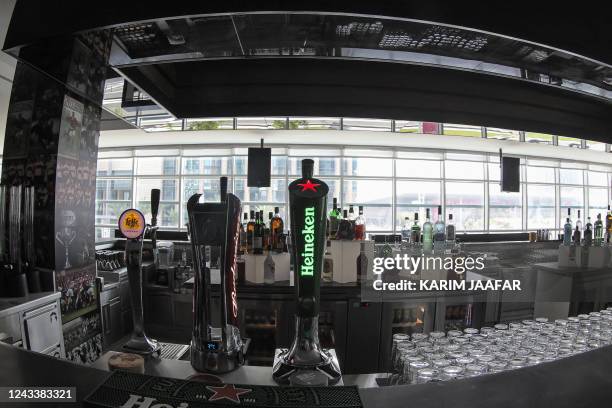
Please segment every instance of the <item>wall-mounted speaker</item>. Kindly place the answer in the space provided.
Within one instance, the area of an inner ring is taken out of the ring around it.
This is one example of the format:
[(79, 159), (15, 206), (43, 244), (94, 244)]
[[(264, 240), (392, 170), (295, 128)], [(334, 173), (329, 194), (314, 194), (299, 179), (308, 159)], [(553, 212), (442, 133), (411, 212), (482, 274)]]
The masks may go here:
[(270, 187), (271, 179), (271, 149), (262, 147), (258, 148), (248, 148), (248, 187)]
[(520, 159), (513, 157), (501, 157), (501, 191), (506, 192), (520, 192)]

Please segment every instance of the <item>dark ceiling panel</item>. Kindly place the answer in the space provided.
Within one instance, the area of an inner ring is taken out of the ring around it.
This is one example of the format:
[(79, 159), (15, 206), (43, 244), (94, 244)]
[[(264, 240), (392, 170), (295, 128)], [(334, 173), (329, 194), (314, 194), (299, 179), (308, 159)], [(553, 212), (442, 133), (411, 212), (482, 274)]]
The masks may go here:
[(337, 116), (417, 120), (480, 125), (557, 134), (612, 143), (612, 104), (602, 99), (596, 99), (557, 87), (520, 80), (452, 69), (393, 63), (303, 58), (265, 58), (251, 59), (217, 60), (183, 63), (173, 63), (121, 68), (122, 73), (177, 117), (270, 116)]

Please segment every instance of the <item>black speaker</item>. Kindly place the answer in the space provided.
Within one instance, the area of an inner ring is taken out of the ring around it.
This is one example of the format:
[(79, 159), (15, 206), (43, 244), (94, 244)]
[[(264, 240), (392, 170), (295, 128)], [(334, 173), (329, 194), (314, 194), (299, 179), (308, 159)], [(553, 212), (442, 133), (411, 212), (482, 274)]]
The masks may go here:
[(248, 187), (270, 187), (271, 165), (271, 148), (248, 148)]
[(520, 159), (512, 157), (502, 157), (501, 162), (501, 191), (506, 192), (520, 192)]

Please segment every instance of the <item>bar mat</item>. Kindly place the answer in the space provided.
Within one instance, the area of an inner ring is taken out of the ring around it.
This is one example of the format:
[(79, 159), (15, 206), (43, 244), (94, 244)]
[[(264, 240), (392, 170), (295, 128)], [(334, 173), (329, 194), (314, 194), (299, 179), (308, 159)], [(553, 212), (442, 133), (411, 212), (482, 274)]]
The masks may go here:
[(160, 343), (161, 349), (160, 358), (163, 359), (180, 360), (185, 353), (189, 350), (189, 345), (169, 343)]
[(351, 386), (319, 387), (286, 387), (228, 384), (207, 384), (200, 382), (150, 376), (119, 371), (114, 371), (105, 382), (84, 400), (84, 407), (109, 408), (121, 407), (125, 408), (152, 407), (158, 404), (168, 404), (159, 406), (178, 408), (201, 408), (238, 406), (288, 408), (316, 407), (325, 408), (363, 408), (357, 387)]

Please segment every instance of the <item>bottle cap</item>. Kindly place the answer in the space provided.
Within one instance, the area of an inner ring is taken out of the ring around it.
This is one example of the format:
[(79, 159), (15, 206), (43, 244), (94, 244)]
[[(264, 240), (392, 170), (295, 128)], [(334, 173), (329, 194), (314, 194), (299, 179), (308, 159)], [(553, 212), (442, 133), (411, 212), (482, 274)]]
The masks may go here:
[(414, 217), (415, 221), (418, 221), (419, 217), (419, 216), (418, 212), (415, 212)]
[(269, 219), (272, 219), (273, 217), (273, 212), (269, 212), (268, 216), (269, 214)]
[(453, 219), (453, 215), (451, 214), (449, 214), (449, 220), (452, 220)]

